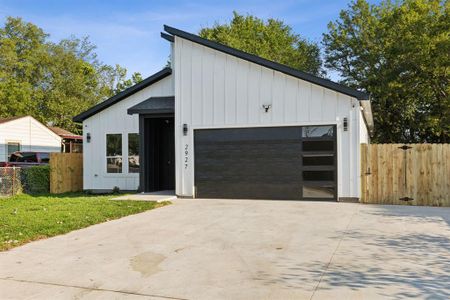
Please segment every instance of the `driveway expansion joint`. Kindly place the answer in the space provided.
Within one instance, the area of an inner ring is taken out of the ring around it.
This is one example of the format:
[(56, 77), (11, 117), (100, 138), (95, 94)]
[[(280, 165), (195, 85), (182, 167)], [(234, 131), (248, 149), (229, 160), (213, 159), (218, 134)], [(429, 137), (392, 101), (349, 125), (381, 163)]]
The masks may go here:
[(348, 230), (352, 221), (359, 211), (359, 207), (358, 205), (355, 211), (351, 216), (348, 223), (347, 224), (344, 231), (343, 231), (342, 235), (339, 240), (336, 247), (333, 252), (325, 268), (322, 272), (318, 282), (312, 294), (311, 295), (310, 300), (312, 300), (321, 283), (323, 278), (327, 272), (331, 264), (336, 253), (340, 246), (342, 241), (348, 232)]
[(100, 288), (89, 287), (73, 285), (69, 285), (58, 283), (45, 282), (29, 280), (17, 279), (9, 277), (0, 278), (0, 280), (7, 281), (11, 281), (23, 283), (28, 283), (46, 285), (62, 287), (81, 289), (86, 290), (93, 291), (106, 292), (110, 292), (122, 294), (139, 296), (165, 299), (178, 300), (188, 300), (187, 298), (183, 298), (167, 296), (162, 295), (148, 294), (119, 290)]

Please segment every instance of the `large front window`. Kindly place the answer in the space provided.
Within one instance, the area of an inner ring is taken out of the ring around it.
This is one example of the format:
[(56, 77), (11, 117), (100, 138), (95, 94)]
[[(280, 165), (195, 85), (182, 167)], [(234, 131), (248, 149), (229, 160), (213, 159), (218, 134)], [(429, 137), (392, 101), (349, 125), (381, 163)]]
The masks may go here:
[(122, 134), (106, 134), (106, 157), (107, 169), (107, 173), (122, 173)]
[(139, 134), (135, 133), (132, 133), (128, 134), (128, 157), (129, 173), (139, 173), (139, 164), (140, 166), (139, 159)]

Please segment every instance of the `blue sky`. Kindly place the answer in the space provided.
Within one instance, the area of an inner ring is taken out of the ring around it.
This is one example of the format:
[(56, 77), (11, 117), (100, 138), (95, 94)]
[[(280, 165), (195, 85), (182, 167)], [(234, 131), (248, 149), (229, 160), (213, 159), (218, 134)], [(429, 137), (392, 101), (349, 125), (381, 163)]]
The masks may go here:
[(337, 18), (340, 10), (347, 7), (351, 0), (316, 0), (276, 1), (272, 0), (252, 1), (184, 1), (104, 0), (38, 0), (0, 0), (0, 16), (2, 24), (7, 16), (18, 16), (43, 28), (54, 41), (74, 35), (79, 37), (89, 36), (91, 41), (96, 45), (99, 59), (108, 64), (119, 64), (127, 68), (130, 74), (135, 71), (140, 72), (143, 76), (147, 76), (157, 71), (163, 67), (168, 59), (169, 49), (168, 42), (159, 37), (164, 23), (195, 34), (203, 27), (210, 26), (217, 21), (223, 23), (231, 18), (233, 9), (242, 14), (250, 13), (261, 18), (277, 18), (284, 21), (292, 27), (294, 31), (313, 41), (320, 42), (322, 32), (326, 31), (328, 22)]

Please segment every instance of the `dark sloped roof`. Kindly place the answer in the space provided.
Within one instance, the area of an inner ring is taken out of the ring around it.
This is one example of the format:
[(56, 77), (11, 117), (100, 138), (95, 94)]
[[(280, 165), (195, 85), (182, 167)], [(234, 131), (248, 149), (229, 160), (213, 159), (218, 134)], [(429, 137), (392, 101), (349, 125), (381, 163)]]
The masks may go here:
[(152, 97), (143, 101), (138, 104), (133, 106), (127, 110), (128, 114), (132, 115), (133, 114), (157, 114), (174, 113), (174, 96), (169, 96), (165, 97)]
[[(318, 77), (308, 73), (300, 71), (282, 64), (271, 61), (242, 51), (210, 40), (205, 39), (193, 34), (168, 26), (164, 24), (164, 30), (168, 33), (202, 45), (213, 49), (260, 65), (283, 73), (321, 86), (361, 100), (367, 100), (370, 98), (368, 94), (348, 87), (326, 79)], [(165, 39), (169, 40), (169, 37), (163, 36)]]
[(104, 101), (96, 105), (84, 112), (74, 117), (73, 120), (75, 122), (81, 122), (88, 118), (120, 101), (129, 96), (169, 76), (173, 71), (169, 68), (164, 68), (164, 69), (154, 74), (140, 82), (127, 89)]
[(0, 118), (0, 124), (6, 123), (11, 121), (25, 117), (27, 116), (16, 116), (14, 117)]

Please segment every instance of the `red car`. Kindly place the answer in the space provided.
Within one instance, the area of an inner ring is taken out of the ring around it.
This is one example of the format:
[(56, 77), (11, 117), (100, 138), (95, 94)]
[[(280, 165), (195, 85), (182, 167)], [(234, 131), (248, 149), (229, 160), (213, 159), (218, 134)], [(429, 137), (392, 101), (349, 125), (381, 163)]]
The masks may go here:
[(40, 165), (48, 165), (49, 161), (50, 154), (46, 152), (15, 152), (11, 154), (8, 162), (0, 162), (0, 167), (28, 167)]

